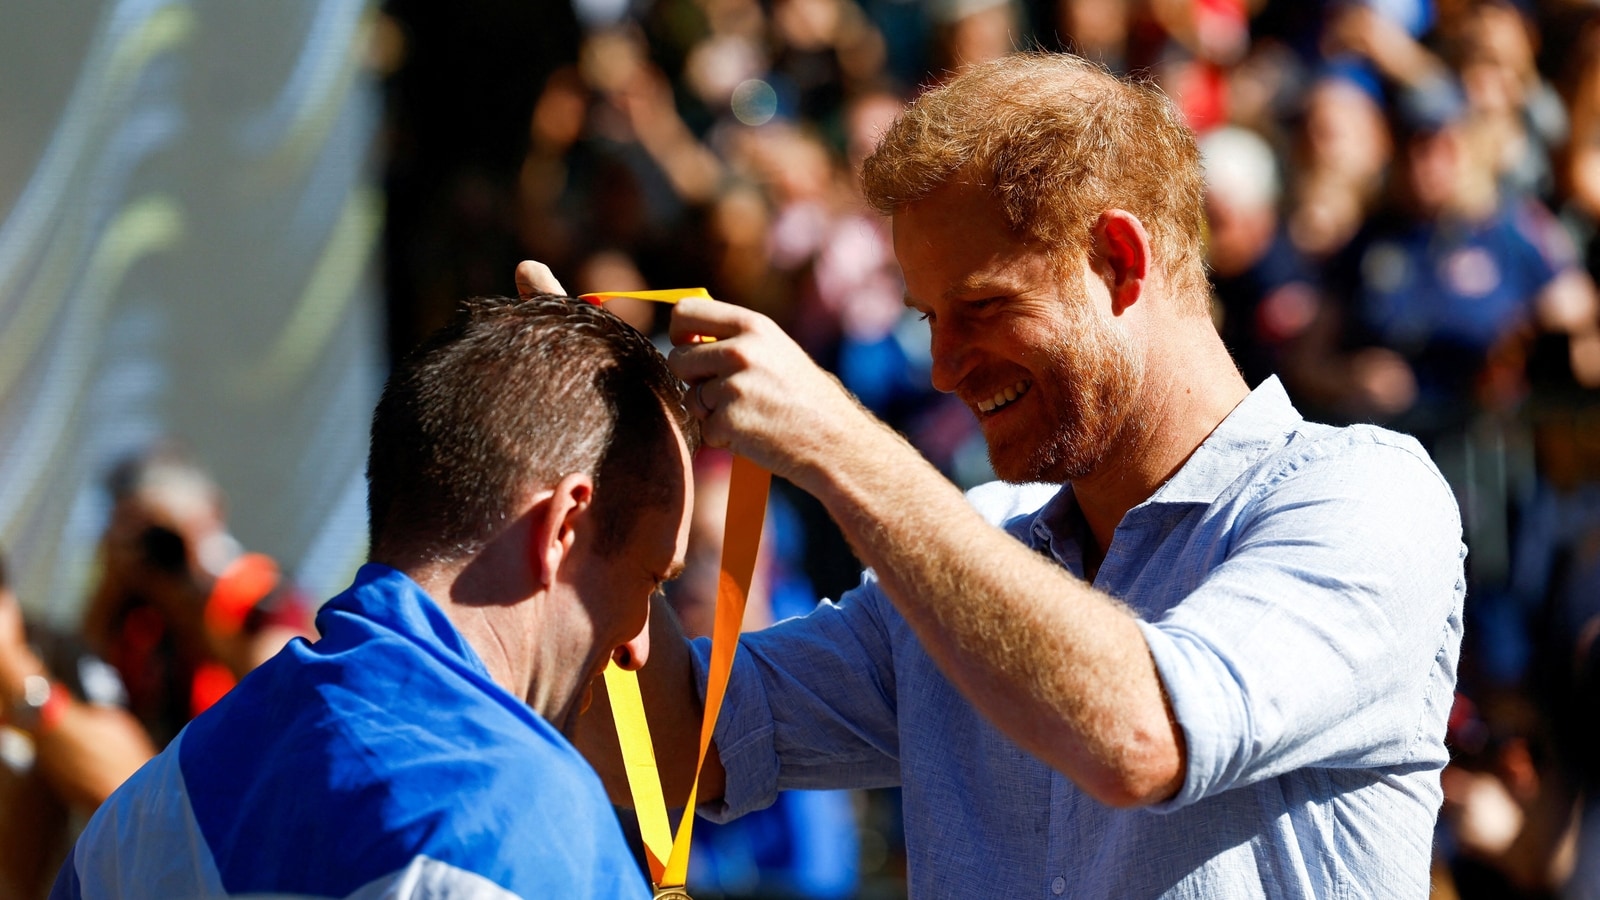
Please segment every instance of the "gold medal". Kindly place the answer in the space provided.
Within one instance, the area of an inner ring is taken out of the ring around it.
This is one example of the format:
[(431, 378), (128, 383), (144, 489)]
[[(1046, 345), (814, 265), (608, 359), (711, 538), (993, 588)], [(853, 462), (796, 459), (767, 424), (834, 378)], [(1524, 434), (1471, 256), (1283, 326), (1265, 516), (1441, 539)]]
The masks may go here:
[(693, 900), (682, 887), (663, 886), (665, 887), (655, 887), (654, 900)]

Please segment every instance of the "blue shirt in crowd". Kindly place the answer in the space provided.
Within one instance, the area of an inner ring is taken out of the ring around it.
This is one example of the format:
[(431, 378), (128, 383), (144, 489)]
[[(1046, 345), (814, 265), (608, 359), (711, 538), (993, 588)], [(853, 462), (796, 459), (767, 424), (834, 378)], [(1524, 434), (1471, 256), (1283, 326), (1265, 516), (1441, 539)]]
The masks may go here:
[[(1451, 492), (1417, 442), (1367, 425), (1340, 429), (1307, 422), (1294, 410), (1276, 379), (1268, 379), (1227, 418), (1171, 479), (1122, 520), (1093, 582), (1136, 612), (1187, 744), (1187, 776), (1177, 796), (1156, 807), (1120, 811), (1104, 806), (1001, 734), (940, 672), (870, 574), (839, 602), (744, 638), (715, 738), (728, 775), (726, 798), (701, 810), (720, 819), (768, 805), (779, 789), (902, 786), (912, 897), (1170, 898), (1425, 897), (1459, 648), (1464, 587), (1460, 520)], [(1081, 519), (1070, 488), (992, 485), (971, 492), (975, 507), (1017, 538), (1082, 577)], [(696, 660), (703, 680), (706, 650), (702, 641)]]
[(119, 789), (94, 815), (58, 879), (51, 898), (206, 899), (238, 896), (377, 898), (646, 898), (650, 895), (595, 773), (559, 731), (492, 680), (482, 661), (435, 603), (406, 575), (382, 565), (366, 565), (351, 588), (325, 605), (316, 620), (322, 638), (312, 645), (298, 639), (248, 677)]
[(1416, 220), (1382, 216), (1360, 232), (1330, 271), (1336, 274), (1331, 289), (1346, 302), (1349, 332), (1345, 340), (1351, 347), (1382, 346), (1399, 352), (1410, 362), (1417, 380), (1419, 413), (1435, 418), (1471, 407), (1474, 387), (1494, 348), (1535, 318), (1538, 295), (1556, 278), (1577, 265), (1575, 250), (1558, 222), (1534, 200), (1513, 198), (1483, 222)]

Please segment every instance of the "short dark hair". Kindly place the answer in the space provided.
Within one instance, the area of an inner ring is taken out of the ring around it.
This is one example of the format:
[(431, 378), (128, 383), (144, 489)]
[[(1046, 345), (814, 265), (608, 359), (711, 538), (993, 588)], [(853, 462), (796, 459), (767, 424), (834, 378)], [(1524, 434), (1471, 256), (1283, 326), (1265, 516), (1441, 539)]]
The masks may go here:
[(580, 471), (594, 477), (599, 551), (610, 552), (630, 535), (632, 511), (670, 502), (679, 491), (673, 424), (693, 452), (699, 432), (684, 406), (684, 387), (670, 372), (662, 355), (648, 339), (608, 311), (579, 300), (542, 293), (529, 299), (474, 298), (392, 374), (373, 415), (368, 469), (371, 556), (448, 563), (476, 554), (517, 515), (531, 493)]

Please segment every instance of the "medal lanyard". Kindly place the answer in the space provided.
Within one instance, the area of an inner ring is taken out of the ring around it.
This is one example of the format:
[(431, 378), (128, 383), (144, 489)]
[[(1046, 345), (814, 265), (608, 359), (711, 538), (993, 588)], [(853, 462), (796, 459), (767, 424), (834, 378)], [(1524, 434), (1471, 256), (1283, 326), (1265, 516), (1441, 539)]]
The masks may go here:
[[(700, 771), (704, 765), (731, 672), (759, 546), (771, 473), (748, 459), (735, 455), (731, 471), (707, 686), (695, 774), (675, 837), (671, 830), (657, 764), (635, 671), (623, 670), (612, 662), (603, 670), (628, 780), (639, 822), (652, 882), (659, 896), (685, 886)], [(598, 305), (620, 296), (670, 304), (687, 297), (710, 298), (703, 288), (584, 294), (579, 298)]]

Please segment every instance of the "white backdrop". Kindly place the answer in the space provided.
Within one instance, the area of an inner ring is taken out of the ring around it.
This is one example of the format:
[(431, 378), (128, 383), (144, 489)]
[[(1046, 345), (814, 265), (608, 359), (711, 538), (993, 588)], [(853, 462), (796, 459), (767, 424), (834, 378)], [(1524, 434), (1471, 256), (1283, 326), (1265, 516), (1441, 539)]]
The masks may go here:
[(208, 466), (229, 496), (234, 532), (247, 547), (277, 556), (320, 599), (341, 588), (365, 553), (364, 463), (367, 423), (383, 374), (377, 259), (383, 212), (372, 157), (379, 110), (365, 55), (372, 11), (363, 0), (53, 2), (9, 0), (0, 35), (0, 538), (25, 607), (61, 625), (75, 623), (106, 509), (102, 479), (112, 461), (163, 436), (179, 438)]

